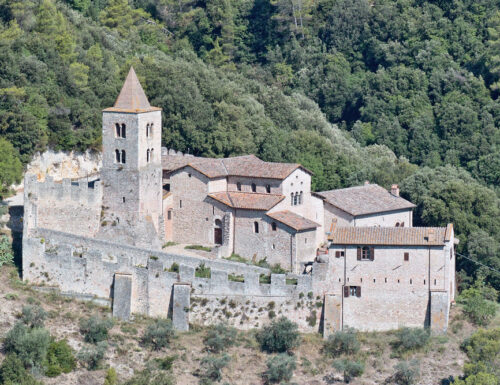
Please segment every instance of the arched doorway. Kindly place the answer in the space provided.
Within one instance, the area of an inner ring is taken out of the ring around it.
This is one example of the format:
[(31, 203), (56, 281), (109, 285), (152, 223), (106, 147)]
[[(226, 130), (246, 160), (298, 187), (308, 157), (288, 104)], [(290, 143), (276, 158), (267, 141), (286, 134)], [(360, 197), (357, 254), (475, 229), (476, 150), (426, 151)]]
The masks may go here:
[(217, 245), (222, 245), (222, 239), (223, 241), (222, 232), (222, 222), (220, 219), (216, 219), (215, 221), (214, 230), (214, 243)]

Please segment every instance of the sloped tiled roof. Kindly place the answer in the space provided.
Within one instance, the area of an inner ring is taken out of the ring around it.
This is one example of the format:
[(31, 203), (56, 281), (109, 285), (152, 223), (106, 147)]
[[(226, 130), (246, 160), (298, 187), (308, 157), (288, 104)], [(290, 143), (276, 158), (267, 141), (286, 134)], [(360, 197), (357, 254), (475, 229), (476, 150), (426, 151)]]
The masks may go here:
[(283, 211), (268, 213), (267, 216), (288, 226), (292, 228), (297, 231), (307, 230), (316, 228), (320, 226), (319, 224), (290, 211), (285, 210)]
[(302, 168), (305, 172), (312, 173), (299, 164), (293, 163), (285, 163), (265, 162), (253, 155), (249, 155), (226, 158), (208, 158), (178, 155), (163, 155), (162, 160), (163, 170), (173, 171), (180, 169), (186, 166), (192, 167), (209, 178), (214, 178), (228, 176), (234, 176), (275, 179), (284, 179), (298, 168)]
[(284, 195), (255, 193), (237, 192), (218, 192), (209, 194), (208, 196), (232, 208), (243, 209), (267, 211), (284, 199)]
[(105, 109), (104, 111), (115, 112), (147, 112), (159, 110), (161, 109), (153, 106), (152, 108), (145, 93), (133, 68), (131, 67), (126, 79), (118, 96), (113, 107)]
[(316, 193), (321, 196), (330, 204), (351, 215), (356, 216), (404, 209), (408, 209), (416, 207), (414, 204), (400, 197), (391, 194), (390, 192), (376, 184), (369, 184), (365, 185)]
[(447, 227), (352, 227), (336, 227), (327, 239), (334, 244), (343, 245), (390, 245), (413, 246), (443, 246), (451, 237), (452, 226), (450, 223)]

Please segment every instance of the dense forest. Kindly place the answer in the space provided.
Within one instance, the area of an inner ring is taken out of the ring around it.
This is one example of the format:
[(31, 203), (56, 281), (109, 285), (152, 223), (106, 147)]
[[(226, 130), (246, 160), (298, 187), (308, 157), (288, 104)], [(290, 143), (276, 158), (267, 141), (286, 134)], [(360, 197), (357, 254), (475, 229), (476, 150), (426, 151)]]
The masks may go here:
[[(0, 194), (6, 194), (10, 184), (20, 180), (23, 168), (35, 151), (100, 149), (101, 109), (112, 105), (131, 64), (136, 69), (152, 104), (163, 108), (163, 145), (203, 156), (226, 156), (253, 153), (266, 160), (300, 162), (314, 172), (313, 189), (322, 190), (353, 185), (368, 180), (387, 187), (392, 183), (400, 183), (403, 195), (416, 203), (415, 225), (443, 226), (452, 221), (460, 240), (458, 252), (500, 270), (500, 101), (500, 0), (143, 0), (0, 0)], [(500, 275), (460, 257), (458, 267), (500, 289)]]

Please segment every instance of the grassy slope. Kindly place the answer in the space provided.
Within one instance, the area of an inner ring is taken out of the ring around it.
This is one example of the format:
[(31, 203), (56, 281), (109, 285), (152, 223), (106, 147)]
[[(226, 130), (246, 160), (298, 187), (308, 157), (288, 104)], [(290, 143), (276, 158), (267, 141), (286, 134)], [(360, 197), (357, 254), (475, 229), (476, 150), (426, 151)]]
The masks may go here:
[[(168, 350), (160, 352), (152, 352), (141, 347), (139, 343), (142, 332), (150, 320), (146, 318), (139, 318), (131, 323), (116, 323), (111, 332), (110, 342), (104, 365), (116, 368), (120, 380), (124, 380), (132, 375), (134, 370), (142, 370), (145, 362), (153, 358), (169, 355), (177, 355), (173, 371), (178, 384), (198, 384), (198, 379), (193, 374), (204, 354), (202, 340), (205, 332), (203, 328), (194, 327), (192, 331), (180, 335)], [(78, 322), (81, 317), (87, 317), (93, 314), (109, 314), (110, 309), (35, 291), (27, 285), (20, 282), (14, 267), (2, 267), (0, 271), (0, 282), (5, 282), (0, 287), (0, 336), (6, 333), (16, 321), (16, 316), (27, 302), (39, 301), (50, 314), (46, 326), (57, 339), (66, 338), (75, 350), (79, 350), (83, 344), (83, 339), (78, 330)], [(439, 384), (440, 380), (451, 375), (456, 376), (461, 374), (463, 364), (466, 358), (459, 348), (461, 342), (476, 329), (461, 318), (460, 308), (453, 308), (450, 331), (446, 337), (433, 338), (425, 350), (401, 357), (405, 359), (417, 358), (421, 360), (421, 384)], [(359, 379), (354, 380), (352, 384), (382, 384), (393, 372), (393, 367), (401, 358), (394, 357), (390, 344), (394, 337), (393, 333), (361, 333), (362, 349), (360, 356), (366, 363), (365, 374)], [(231, 384), (261, 384), (261, 374), (265, 369), (268, 355), (260, 352), (252, 332), (240, 333), (240, 345), (229, 350), (231, 361), (228, 367), (223, 371), (224, 377), (222, 383), (227, 382)], [(322, 340), (319, 334), (303, 335), (303, 342), (296, 352), (298, 365), (292, 381), (301, 384), (323, 384), (325, 375), (333, 374), (338, 377), (331, 368), (332, 359), (326, 358), (321, 354)], [(90, 372), (80, 367), (75, 371), (52, 379), (44, 378), (45, 384), (102, 384), (105, 374), (105, 370)], [(500, 314), (490, 325), (500, 325)], [(4, 358), (0, 352), (0, 360)]]

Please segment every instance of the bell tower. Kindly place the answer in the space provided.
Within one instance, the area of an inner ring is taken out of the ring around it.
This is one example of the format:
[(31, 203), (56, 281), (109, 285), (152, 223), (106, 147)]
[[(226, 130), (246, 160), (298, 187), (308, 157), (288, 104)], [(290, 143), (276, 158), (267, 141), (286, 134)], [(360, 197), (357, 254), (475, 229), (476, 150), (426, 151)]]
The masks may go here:
[(143, 247), (156, 248), (161, 238), (162, 207), (161, 164), (161, 109), (151, 106), (133, 68), (131, 68), (113, 107), (103, 109), (103, 130), (102, 134), (103, 152), (103, 161), (101, 174), (103, 189), (103, 207), (99, 237), (108, 238)]

